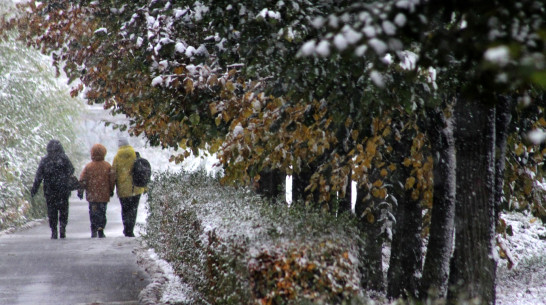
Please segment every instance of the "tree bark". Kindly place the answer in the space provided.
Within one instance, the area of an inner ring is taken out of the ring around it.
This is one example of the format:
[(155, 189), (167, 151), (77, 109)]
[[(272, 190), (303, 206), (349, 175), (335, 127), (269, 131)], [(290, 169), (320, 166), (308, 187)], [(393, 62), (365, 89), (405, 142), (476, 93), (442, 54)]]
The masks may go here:
[(429, 297), (445, 298), (447, 292), (447, 287), (449, 275), (449, 264), (453, 249), (456, 187), (456, 164), (455, 143), (453, 131), (453, 121), (451, 117), (447, 118), (440, 108), (427, 110), (427, 115), (430, 122), (427, 132), (432, 148), (432, 152), (434, 160), (433, 179), (434, 179), (433, 202), (429, 238), (421, 282), (420, 297), (423, 301)]
[(345, 197), (340, 197), (339, 200), (339, 209), (338, 211), (341, 215), (341, 213), (350, 212), (352, 211), (352, 201), (351, 203), (352, 195), (352, 184), (351, 175), (350, 173), (347, 179), (348, 179), (347, 188), (345, 192)]
[[(412, 199), (412, 189), (406, 190), (404, 184), (394, 183), (394, 194), (401, 194), (397, 199), (398, 205), (394, 208), (395, 212), (396, 221), (393, 226), (393, 237), (391, 245), (391, 253), (387, 278), (387, 297), (391, 299), (402, 297), (409, 297), (413, 298), (417, 297), (418, 281), (417, 275), (421, 273), (422, 263), (422, 209), (420, 205), (420, 198)], [(403, 165), (406, 154), (410, 154), (413, 137), (408, 134), (404, 134), (394, 148), (399, 169), (403, 172), (398, 181), (404, 181), (411, 176), (412, 168)]]
[[(381, 224), (376, 220), (380, 219), (380, 209), (370, 205), (371, 201), (367, 202), (363, 200), (365, 196), (368, 192), (361, 188), (357, 188), (357, 197), (355, 209), (356, 216), (359, 217), (359, 222), (360, 230), (363, 234), (366, 242), (361, 256), (363, 261), (360, 263), (362, 276), (361, 281), (362, 287), (372, 290), (379, 291), (383, 291), (385, 287), (383, 270), (382, 257), (383, 239), (381, 235)], [(361, 217), (362, 213), (369, 207), (374, 218), (373, 222), (368, 221), (367, 217)]]
[(448, 304), (456, 304), (458, 300), (464, 300), (472, 298), (480, 298), (482, 304), (495, 304), (495, 296), (496, 262), (494, 258), (495, 224), (495, 198), (494, 194), (495, 176), (494, 158), (495, 154), (495, 108), (484, 103), (459, 99), (455, 107), (456, 131), (457, 171), (456, 216), (455, 225), (456, 229), (455, 248), (451, 263), (449, 283)]
[(500, 212), (503, 208), (508, 208), (507, 204), (508, 202), (505, 198), (503, 192), (506, 155), (508, 132), (509, 125), (511, 121), (514, 102), (512, 98), (507, 96), (501, 96), (496, 106), (496, 153), (495, 170), (496, 174), (495, 181), (495, 201), (496, 205), (495, 216), (495, 221), (497, 222), (499, 218)]

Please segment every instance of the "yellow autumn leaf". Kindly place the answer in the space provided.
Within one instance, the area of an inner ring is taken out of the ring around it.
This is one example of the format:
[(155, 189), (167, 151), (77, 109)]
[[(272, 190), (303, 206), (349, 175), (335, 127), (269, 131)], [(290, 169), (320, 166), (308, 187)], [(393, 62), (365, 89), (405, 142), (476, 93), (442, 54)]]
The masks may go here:
[(543, 127), (546, 127), (546, 119), (543, 117), (541, 117), (538, 122), (539, 125)]
[(373, 214), (371, 213), (367, 213), (366, 217), (368, 222), (372, 224), (375, 222), (375, 218)]
[(354, 141), (356, 141), (358, 138), (359, 132), (357, 130), (353, 130), (351, 133), (351, 136)]
[(210, 76), (207, 82), (210, 86), (216, 86), (218, 83), (218, 79), (216, 75), (211, 75), (213, 76)]
[(191, 79), (187, 79), (184, 83), (184, 86), (186, 93), (192, 93), (194, 88), (193, 87), (193, 81)]
[(380, 174), (382, 177), (386, 177), (388, 175), (388, 171), (386, 169), (382, 169), (380, 173)]
[(396, 170), (396, 165), (393, 163), (388, 166), (388, 167), (391, 172)]
[(517, 156), (521, 156), (524, 152), (525, 151), (524, 147), (522, 143), (519, 143), (515, 150), (515, 152)]
[(415, 201), (419, 199), (419, 191), (416, 189), (415, 188), (412, 192), (411, 196), (412, 200), (416, 200)]
[(209, 109), (211, 113), (212, 116), (213, 114), (213, 116), (218, 112), (217, 110), (216, 103), (213, 103), (209, 104)]
[(233, 82), (229, 81), (227, 81), (225, 85), (225, 88), (229, 91), (233, 92), (235, 90), (235, 86), (234, 86)]
[(383, 185), (383, 182), (382, 181), (378, 179), (379, 180), (376, 180), (373, 184), (374, 187), (379, 188)]
[(531, 219), (530, 222), (531, 223), (533, 223), (537, 221), (537, 218), (535, 217)]
[(374, 196), (376, 198), (380, 198), (381, 194), (379, 189), (375, 188), (373, 188), (372, 191), (372, 196)]
[(366, 147), (366, 153), (371, 156), (374, 156), (376, 153), (376, 144), (372, 141), (368, 141)]
[(407, 167), (409, 167), (412, 163), (412, 162), (409, 158), (405, 158), (404, 162), (403, 160), (403, 165)]
[(380, 191), (379, 196), (380, 196), (379, 198), (381, 199), (385, 199), (387, 196), (387, 192), (386, 188), (381, 188)]
[(407, 178), (405, 185), (405, 189), (408, 190), (412, 188), (413, 188), (413, 185), (414, 187), (416, 181), (415, 177), (412, 176), (412, 177)]
[(175, 74), (182, 74), (184, 72), (185, 68), (184, 66), (179, 66), (175, 68), (174, 67), (173, 72)]
[(386, 137), (390, 135), (391, 133), (391, 129), (389, 126), (385, 128), (382, 134), (383, 137)]

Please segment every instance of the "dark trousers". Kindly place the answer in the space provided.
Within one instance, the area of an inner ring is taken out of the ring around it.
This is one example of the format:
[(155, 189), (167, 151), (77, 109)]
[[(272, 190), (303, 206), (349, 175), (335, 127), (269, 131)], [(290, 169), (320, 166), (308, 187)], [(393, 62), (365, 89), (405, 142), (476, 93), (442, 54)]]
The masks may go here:
[(57, 232), (57, 227), (59, 224), (60, 233), (64, 234), (68, 220), (69, 208), (69, 195), (52, 195), (46, 197), (47, 208), (47, 212), (49, 220), (49, 224), (52, 231)]
[(120, 198), (120, 201), (122, 209), (122, 219), (124, 227), (124, 231), (123, 232), (125, 236), (129, 236), (134, 235), (133, 231), (136, 223), (137, 212), (140, 198), (140, 194), (135, 196)]
[(107, 203), (105, 202), (89, 202), (89, 213), (91, 225), (91, 232), (95, 232), (100, 228), (104, 229), (107, 221), (106, 217)]

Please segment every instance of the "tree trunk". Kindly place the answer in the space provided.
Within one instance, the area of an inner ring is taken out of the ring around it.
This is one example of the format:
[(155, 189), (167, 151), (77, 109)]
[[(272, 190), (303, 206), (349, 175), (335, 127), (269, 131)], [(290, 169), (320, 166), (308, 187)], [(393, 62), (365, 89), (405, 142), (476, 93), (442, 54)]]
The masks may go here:
[(312, 177), (312, 172), (308, 169), (303, 169), (298, 173), (293, 173), (292, 184), (292, 204), (296, 204), (299, 202), (306, 202), (310, 198), (316, 202), (318, 201), (318, 196), (311, 192), (305, 190), (310, 183), (311, 175)]
[(499, 102), (496, 106), (496, 152), (497, 152), (495, 164), (495, 170), (496, 174), (495, 181), (495, 204), (496, 202), (495, 221), (497, 222), (499, 218), (500, 212), (503, 208), (508, 208), (507, 205), (508, 201), (503, 197), (504, 178), (506, 154), (507, 147), (508, 129), (512, 115), (512, 110), (514, 103), (512, 97), (500, 96)]
[[(391, 299), (402, 297), (417, 297), (418, 281), (417, 275), (421, 273), (422, 263), (422, 210), (420, 204), (420, 198), (412, 199), (412, 189), (406, 190), (404, 184), (394, 183), (395, 190), (394, 193), (401, 195), (397, 199), (398, 205), (395, 209), (395, 213), (396, 221), (393, 226), (393, 237), (391, 245), (391, 253), (387, 278), (388, 285), (387, 290), (387, 296)], [(404, 181), (411, 176), (412, 167), (407, 167), (403, 165), (403, 161), (406, 155), (411, 153), (411, 149), (413, 137), (409, 134), (405, 134), (401, 137), (401, 141), (396, 144), (393, 151), (397, 154), (396, 161), (402, 173), (401, 177), (396, 180)]]
[(284, 193), (282, 186), (285, 181), (285, 176), (280, 170), (274, 169), (276, 170), (263, 170), (260, 174), (260, 179), (257, 183), (256, 190), (257, 193), (270, 200), (274, 200), (279, 196)]
[(455, 226), (456, 230), (455, 249), (451, 263), (449, 283), (448, 304), (455, 304), (459, 300), (465, 300), (471, 298), (480, 298), (483, 304), (495, 304), (495, 296), (496, 262), (494, 258), (495, 224), (495, 204), (494, 200), (495, 170), (494, 158), (495, 154), (495, 107), (482, 103), (459, 99), (455, 108), (457, 165), (456, 214)]
[[(385, 287), (383, 270), (382, 257), (383, 239), (381, 235), (381, 223), (376, 220), (380, 219), (380, 210), (371, 204), (371, 200), (368, 202), (364, 202), (364, 197), (368, 192), (361, 188), (357, 188), (357, 197), (355, 209), (356, 216), (359, 217), (360, 230), (365, 236), (365, 242), (364, 253), (362, 253), (361, 272), (362, 277), (361, 282), (363, 288), (378, 291), (383, 291)], [(370, 222), (368, 217), (361, 217), (361, 216), (368, 206), (370, 208), (374, 221)]]
[(352, 201), (351, 203), (352, 195), (352, 185), (351, 174), (349, 174), (348, 178), (347, 176), (348, 182), (346, 188), (347, 188), (345, 192), (345, 197), (340, 197), (339, 200), (339, 209), (338, 211), (341, 215), (341, 213), (350, 212), (352, 211)]
[(453, 118), (446, 118), (441, 109), (430, 109), (427, 113), (431, 123), (428, 128), (429, 141), (432, 145), (432, 152), (434, 160), (433, 180), (434, 178), (433, 201), (429, 238), (420, 289), (420, 297), (423, 301), (429, 297), (445, 298), (447, 292), (447, 287), (449, 275), (449, 264), (453, 249), (455, 206), (456, 184), (456, 166), (455, 143), (453, 132)]

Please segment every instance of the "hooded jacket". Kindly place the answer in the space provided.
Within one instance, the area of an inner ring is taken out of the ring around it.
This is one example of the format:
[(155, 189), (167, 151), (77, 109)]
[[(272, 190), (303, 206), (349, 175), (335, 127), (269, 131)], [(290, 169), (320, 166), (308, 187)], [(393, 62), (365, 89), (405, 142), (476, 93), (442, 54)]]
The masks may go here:
[(74, 174), (74, 168), (68, 157), (65, 153), (62, 144), (57, 140), (51, 140), (47, 146), (47, 155), (41, 159), (31, 191), (32, 197), (36, 194), (41, 183), (43, 180), (44, 186), (44, 194), (46, 198), (54, 196), (64, 197), (68, 197), (71, 191), (69, 185), (69, 178)]
[(81, 187), (86, 191), (86, 200), (90, 202), (108, 202), (114, 189), (115, 178), (112, 170), (112, 166), (106, 161), (104, 160), (107, 152), (106, 148), (100, 144), (94, 144), (91, 149), (91, 162), (87, 164), (81, 174), (79, 179)]
[(116, 188), (117, 194), (119, 198), (124, 198), (142, 194), (147, 188), (133, 186), (132, 172), (133, 168), (134, 161), (136, 160), (136, 153), (133, 148), (129, 145), (124, 145), (119, 148), (112, 165), (116, 180)]

